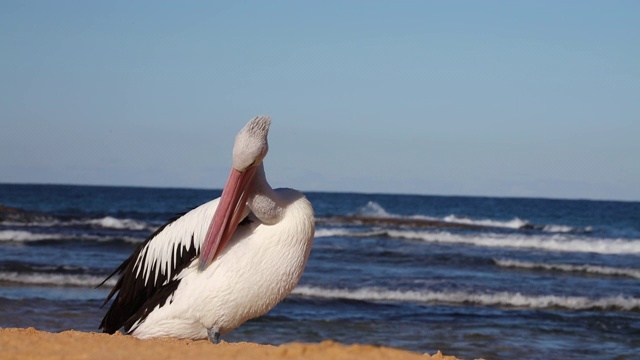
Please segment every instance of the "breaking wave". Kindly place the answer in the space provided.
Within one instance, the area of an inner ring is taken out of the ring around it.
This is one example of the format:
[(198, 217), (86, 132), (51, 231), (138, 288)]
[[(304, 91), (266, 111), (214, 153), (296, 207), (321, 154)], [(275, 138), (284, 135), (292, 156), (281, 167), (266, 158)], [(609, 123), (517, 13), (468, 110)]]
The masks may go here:
[(86, 220), (86, 223), (95, 226), (106, 228), (116, 229), (131, 230), (145, 230), (154, 229), (144, 222), (131, 219), (120, 219), (108, 216), (102, 218)]
[(316, 238), (341, 236), (348, 237), (364, 237), (385, 236), (386, 231), (382, 230), (362, 231), (355, 231), (350, 229), (344, 228), (316, 228), (315, 233)]
[(517, 217), (511, 220), (503, 221), (494, 220), (486, 219), (472, 219), (464, 217), (460, 217), (452, 214), (445, 217), (442, 219), (446, 222), (460, 224), (475, 225), (489, 227), (496, 227), (514, 229), (518, 229), (525, 228), (532, 225), (526, 221), (522, 220)]
[(582, 232), (590, 232), (593, 230), (590, 226), (583, 228), (577, 228), (565, 225), (556, 225), (552, 224), (542, 225), (533, 224), (525, 220), (515, 217), (509, 220), (477, 219), (451, 214), (440, 218), (418, 214), (406, 216), (390, 213), (378, 203), (370, 200), (366, 205), (358, 209), (355, 216), (349, 217), (357, 221), (366, 218), (393, 220), (401, 221), (413, 220), (438, 223), (439, 222), (455, 225), (465, 225), (475, 227), (499, 228), (512, 229), (526, 229), (539, 230), (544, 232), (559, 233)]
[(460, 217), (455, 215), (450, 215), (443, 218), (446, 222), (458, 224), (464, 224), (498, 228), (517, 229), (527, 229), (540, 230), (545, 232), (556, 233), (589, 232), (593, 231), (592, 227), (579, 228), (563, 225), (536, 225), (516, 217), (510, 220), (503, 221), (486, 219), (472, 219), (464, 217)]
[(573, 252), (588, 252), (606, 254), (640, 254), (640, 239), (629, 240), (625, 239), (591, 238), (587, 239), (561, 235), (543, 236), (511, 234), (496, 234), (488, 233), (468, 235), (445, 232), (434, 232), (391, 230), (386, 230), (389, 237), (400, 238), (429, 242), (442, 243), (465, 244), (484, 247), (496, 247), (517, 248), (536, 249), (550, 251)]
[(591, 265), (554, 264), (546, 263), (539, 263), (515, 260), (507, 259), (493, 259), (495, 264), (501, 267), (505, 267), (527, 269), (538, 269), (554, 271), (573, 272), (577, 272), (610, 276), (620, 276), (640, 279), (640, 269), (607, 267)]
[(359, 208), (356, 215), (363, 216), (378, 217), (382, 217), (387, 218), (396, 217), (396, 215), (389, 213), (378, 203), (373, 201), (369, 201), (365, 206)]
[(631, 297), (615, 296), (594, 299), (578, 296), (530, 295), (508, 292), (486, 293), (476, 293), (460, 291), (405, 291), (384, 289), (380, 288), (338, 289), (304, 286), (299, 286), (291, 293), (300, 296), (334, 299), (341, 299), (367, 301), (431, 303), (437, 303), (463, 305), (492, 306), (499, 306), (538, 309), (552, 309), (556, 308), (574, 310), (609, 310), (636, 311), (640, 310), (640, 299)]
[(149, 231), (155, 231), (158, 226), (155, 226), (142, 221), (131, 219), (121, 219), (110, 216), (106, 216), (101, 218), (85, 219), (76, 219), (64, 220), (52, 218), (46, 218), (36, 221), (23, 222), (7, 220), (0, 222), (2, 224), (8, 226), (24, 226), (26, 225), (30, 227), (52, 227), (56, 226), (65, 227), (89, 227), (110, 229), (140, 231), (144, 230)]
[(115, 237), (111, 236), (106, 236), (87, 234), (77, 235), (79, 234), (70, 234), (56, 233), (52, 234), (48, 233), (40, 233), (21, 230), (0, 230), (0, 242), (27, 242), (50, 241), (85, 241), (108, 242), (112, 241), (136, 243), (142, 242), (145, 238), (129, 236), (119, 236)]
[(12, 241), (19, 242), (32, 241), (47, 240), (58, 239), (60, 236), (56, 234), (47, 234), (33, 233), (28, 231), (16, 230), (4, 230), (0, 232), (0, 241)]
[[(4, 271), (0, 271), (0, 281), (19, 284), (49, 286), (65, 286), (86, 287), (95, 287), (101, 283), (107, 276), (102, 276), (83, 274), (63, 274), (41, 273), (27, 273)], [(105, 282), (104, 287), (111, 287), (115, 285), (117, 280), (112, 278)]]
[(386, 237), (419, 241), (431, 243), (462, 244), (484, 247), (492, 247), (534, 249), (549, 251), (572, 252), (588, 252), (606, 254), (640, 254), (640, 239), (589, 238), (577, 237), (566, 234), (552, 234), (547, 235), (482, 233), (466, 234), (460, 234), (443, 231), (436, 232), (413, 230), (379, 229), (366, 231), (341, 228), (316, 229), (316, 237), (331, 237), (335, 236), (350, 237)]

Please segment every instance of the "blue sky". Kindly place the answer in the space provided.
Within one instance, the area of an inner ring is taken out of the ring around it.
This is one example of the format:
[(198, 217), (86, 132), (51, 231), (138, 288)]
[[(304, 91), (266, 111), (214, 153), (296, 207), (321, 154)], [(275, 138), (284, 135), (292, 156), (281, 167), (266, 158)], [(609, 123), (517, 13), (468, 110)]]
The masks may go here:
[(0, 1), (0, 182), (51, 183), (221, 188), (229, 172), (234, 134), (254, 115), (271, 114), (270, 152), (264, 164), (271, 184), (304, 190), (640, 200), (640, 1), (297, 1), (162, 2), (156, 1)]

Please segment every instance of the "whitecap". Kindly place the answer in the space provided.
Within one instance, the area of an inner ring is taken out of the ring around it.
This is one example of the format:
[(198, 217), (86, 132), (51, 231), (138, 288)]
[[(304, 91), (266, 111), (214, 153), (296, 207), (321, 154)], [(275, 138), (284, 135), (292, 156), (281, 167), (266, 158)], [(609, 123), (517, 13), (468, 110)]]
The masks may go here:
[(394, 238), (421, 241), (429, 243), (462, 244), (473, 246), (525, 249), (534, 249), (546, 251), (569, 252), (577, 252), (581, 253), (588, 252), (606, 254), (640, 254), (640, 239), (598, 238), (588, 238), (575, 236), (567, 234), (513, 234), (481, 233), (465, 234), (442, 231), (429, 231), (394, 229), (378, 229), (367, 231), (343, 228), (316, 229), (316, 237), (329, 237), (333, 236), (352, 237), (367, 237), (382, 236)]
[(527, 221), (522, 220), (516, 217), (516, 218), (510, 220), (504, 221), (485, 219), (472, 219), (464, 217), (460, 217), (452, 214), (445, 217), (442, 219), (446, 222), (460, 224), (474, 225), (488, 227), (495, 227), (515, 229), (519, 229), (524, 227), (530, 225)]
[(606, 310), (612, 310), (616, 309), (626, 311), (640, 310), (640, 299), (621, 295), (594, 299), (580, 296), (532, 295), (523, 294), (518, 292), (477, 293), (461, 291), (405, 291), (376, 288), (341, 289), (304, 286), (299, 286), (291, 293), (295, 295), (320, 298), (341, 299), (369, 301), (407, 302), (426, 303), (438, 303), (464, 305), (471, 304), (481, 306), (501, 306), (536, 309), (562, 308), (572, 310), (589, 310), (593, 309)]
[(99, 242), (122, 241), (133, 243), (141, 243), (145, 238), (130, 236), (117, 236), (119, 237), (84, 234), (80, 235), (76, 234), (66, 234), (56, 233), (52, 234), (38, 233), (21, 230), (0, 230), (0, 241), (11, 242), (21, 242), (52, 241), (94, 241)]
[(111, 216), (107, 216), (102, 218), (96, 219), (87, 220), (86, 222), (91, 225), (96, 226), (107, 228), (117, 229), (132, 230), (145, 230), (150, 227), (144, 222), (138, 221), (131, 219), (119, 219)]
[(54, 234), (45, 234), (35, 233), (27, 231), (17, 230), (2, 230), (0, 233), (0, 241), (13, 241), (20, 242), (33, 241), (44, 240), (59, 239), (61, 236)]
[(640, 279), (640, 269), (608, 267), (584, 264), (584, 265), (563, 264), (541, 263), (522, 261), (510, 259), (493, 259), (494, 263), (499, 266), (504, 267), (528, 269), (539, 269), (555, 271), (572, 272), (580, 272), (599, 275), (614, 276), (622, 276)]
[(560, 234), (548, 235), (499, 234), (488, 233), (478, 234), (456, 234), (445, 232), (410, 231), (405, 230), (386, 230), (387, 234), (391, 237), (437, 243), (464, 244), (485, 247), (520, 248), (531, 249), (536, 249), (548, 251), (575, 252), (589, 252), (605, 254), (640, 254), (640, 239), (583, 238)]
[(381, 236), (385, 236), (387, 232), (384, 230), (372, 230), (368, 231), (356, 230), (358, 231), (345, 228), (321, 228), (315, 230), (315, 238), (330, 237), (341, 237), (339, 236), (348, 237), (366, 237)]
[(371, 217), (388, 218), (395, 217), (397, 216), (388, 212), (378, 203), (373, 201), (369, 201), (365, 206), (359, 208), (356, 215), (363, 216)]
[[(40, 273), (0, 272), (0, 281), (32, 285), (59, 286), (95, 287), (104, 281), (107, 276), (99, 276), (83, 274), (62, 274)], [(111, 278), (105, 282), (104, 286), (111, 287), (115, 285), (118, 280)]]

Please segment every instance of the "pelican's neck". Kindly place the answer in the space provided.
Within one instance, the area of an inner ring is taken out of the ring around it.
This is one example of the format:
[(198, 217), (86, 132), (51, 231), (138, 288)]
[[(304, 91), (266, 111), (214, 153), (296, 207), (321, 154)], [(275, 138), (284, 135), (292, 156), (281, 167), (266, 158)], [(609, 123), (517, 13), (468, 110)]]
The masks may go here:
[(253, 182), (253, 189), (252, 193), (249, 197), (247, 204), (256, 217), (264, 224), (272, 225), (278, 223), (281, 219), (285, 210), (281, 203), (277, 194), (267, 182), (263, 164), (260, 164), (256, 170), (255, 176)]

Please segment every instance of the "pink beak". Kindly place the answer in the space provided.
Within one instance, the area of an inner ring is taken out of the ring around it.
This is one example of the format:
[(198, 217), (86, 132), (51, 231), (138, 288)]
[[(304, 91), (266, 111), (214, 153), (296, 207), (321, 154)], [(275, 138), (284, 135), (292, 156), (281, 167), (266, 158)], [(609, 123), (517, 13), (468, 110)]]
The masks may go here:
[(230, 175), (223, 191), (213, 218), (210, 224), (201, 249), (201, 253), (199, 259), (199, 270), (202, 271), (218, 257), (233, 235), (240, 221), (243, 214), (247, 199), (252, 190), (252, 181), (256, 171), (256, 166), (249, 168), (243, 172), (232, 168)]

